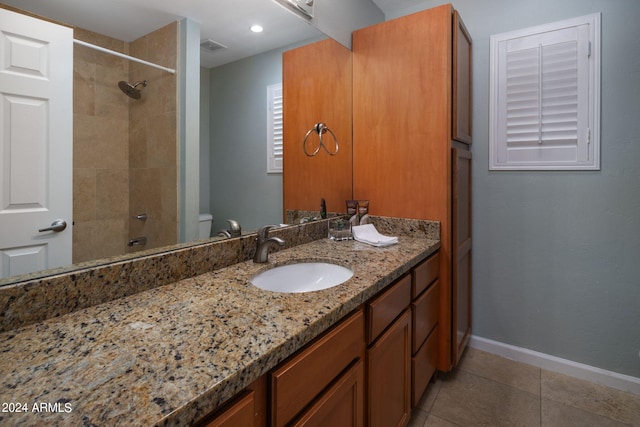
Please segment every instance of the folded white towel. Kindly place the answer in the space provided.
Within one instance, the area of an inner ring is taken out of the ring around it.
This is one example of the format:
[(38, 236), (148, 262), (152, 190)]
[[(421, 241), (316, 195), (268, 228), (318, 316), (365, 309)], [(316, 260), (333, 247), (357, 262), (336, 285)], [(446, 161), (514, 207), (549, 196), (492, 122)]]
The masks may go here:
[(392, 245), (398, 243), (398, 237), (387, 236), (380, 234), (375, 228), (373, 224), (364, 224), (366, 225), (354, 226), (352, 228), (352, 233), (355, 240), (375, 246), (380, 247)]

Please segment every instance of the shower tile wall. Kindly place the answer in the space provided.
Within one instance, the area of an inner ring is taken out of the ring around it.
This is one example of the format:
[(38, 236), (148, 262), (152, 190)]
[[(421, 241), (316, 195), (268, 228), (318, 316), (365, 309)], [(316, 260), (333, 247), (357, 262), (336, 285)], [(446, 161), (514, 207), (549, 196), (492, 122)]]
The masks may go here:
[[(116, 87), (119, 80), (128, 80), (128, 63), (123, 59), (74, 44), (74, 135), (73, 212), (74, 218), (73, 263), (126, 253), (129, 227), (129, 160), (129, 115), (128, 98)], [(73, 29), (75, 38), (119, 52), (125, 52), (126, 43), (80, 29)]]
[[(145, 246), (133, 247), (133, 250), (157, 247), (176, 243), (178, 230), (177, 197), (177, 132), (176, 121), (177, 107), (175, 75), (136, 63), (130, 63), (130, 81), (148, 80), (148, 86), (142, 90), (143, 95), (139, 102), (132, 99), (130, 103), (130, 143), (129, 156), (131, 180), (129, 196), (132, 215), (147, 213), (148, 219), (143, 222), (130, 218), (130, 233), (132, 237), (146, 236), (149, 243)], [(177, 58), (177, 23), (173, 23), (151, 33), (131, 43), (129, 53), (133, 56), (171, 68), (176, 68)]]
[[(74, 224), (73, 263), (128, 253), (133, 250), (146, 249), (176, 242), (177, 221), (176, 87), (175, 76), (79, 45), (74, 45)], [(121, 41), (81, 29), (73, 29), (75, 38), (116, 51), (175, 68), (177, 48), (177, 24), (174, 23), (131, 43)], [(128, 81), (147, 80), (150, 84), (144, 89), (141, 100), (131, 99), (119, 90), (117, 83), (121, 80)], [(145, 235), (149, 241), (146, 246), (128, 247), (129, 239)], [(150, 219), (144, 223), (131, 219), (137, 213), (147, 213)]]

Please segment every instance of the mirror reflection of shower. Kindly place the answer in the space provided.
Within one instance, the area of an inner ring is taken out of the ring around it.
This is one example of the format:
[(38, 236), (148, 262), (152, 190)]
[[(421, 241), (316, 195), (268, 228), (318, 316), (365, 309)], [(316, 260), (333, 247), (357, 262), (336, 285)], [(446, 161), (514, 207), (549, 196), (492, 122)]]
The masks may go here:
[(141, 84), (143, 88), (147, 86), (147, 81), (143, 80), (132, 84), (128, 82), (124, 81), (120, 81), (118, 84), (119, 87), (125, 94), (134, 99), (141, 99), (141, 94), (140, 89), (136, 89)]

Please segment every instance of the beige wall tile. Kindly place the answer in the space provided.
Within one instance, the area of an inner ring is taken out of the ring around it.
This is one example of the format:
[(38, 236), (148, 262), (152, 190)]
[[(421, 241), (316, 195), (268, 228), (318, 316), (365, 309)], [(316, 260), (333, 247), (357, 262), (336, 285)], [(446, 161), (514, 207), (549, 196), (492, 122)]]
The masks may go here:
[(73, 236), (72, 241), (73, 251), (72, 255), (74, 264), (75, 263), (92, 260), (95, 259), (94, 248), (91, 238), (92, 222), (83, 221), (83, 222), (75, 221), (73, 225)]
[(74, 167), (101, 169), (122, 168), (128, 164), (128, 121), (95, 116), (81, 116), (75, 115), (76, 121), (74, 125)]
[(176, 138), (176, 120), (175, 116), (167, 116), (163, 114), (161, 115), (153, 116), (148, 119), (146, 132), (147, 138), (147, 167), (154, 168), (175, 168), (177, 159)]
[(118, 255), (126, 253), (126, 241), (128, 225), (121, 219), (114, 220), (106, 220), (77, 223), (74, 226), (74, 262), (81, 262)]
[(95, 63), (87, 63), (86, 61), (78, 59), (75, 53), (78, 50), (74, 49), (74, 62), (73, 85), (73, 106), (74, 114), (95, 115), (95, 90), (96, 68)]
[(142, 118), (140, 119), (131, 119), (130, 124), (129, 143), (129, 157), (130, 167), (135, 168), (147, 168), (147, 135), (146, 118)]
[(130, 102), (136, 102), (121, 91), (118, 85), (119, 81), (130, 81), (126, 72), (101, 65), (96, 65), (95, 92), (95, 114), (101, 117), (108, 118), (112, 120), (121, 120), (129, 122), (129, 106)]
[(164, 220), (173, 223), (178, 223), (178, 217), (177, 209), (178, 201), (178, 192), (172, 190), (177, 189), (178, 183), (178, 171), (177, 167), (170, 167), (168, 168), (164, 168), (160, 171), (161, 177), (161, 187), (162, 191), (161, 200), (161, 204), (162, 216)]
[(121, 219), (109, 219), (107, 220), (99, 220), (92, 223), (91, 238), (94, 249), (93, 254), (95, 259), (119, 255), (126, 253), (126, 245), (128, 241), (128, 221)]
[[(88, 62), (106, 66), (126, 72), (129, 68), (126, 60), (115, 56), (103, 53), (94, 49), (75, 44), (74, 47), (74, 57), (76, 54), (80, 58)], [(74, 28), (74, 38), (114, 51), (126, 54), (128, 53), (127, 43), (110, 37), (79, 28)]]
[(160, 186), (161, 178), (161, 172), (155, 169), (143, 168), (132, 168), (130, 178), (130, 208), (131, 212), (146, 212), (151, 220), (158, 220), (162, 218), (161, 199), (161, 190)]
[(148, 41), (148, 50), (147, 54), (148, 60), (170, 68), (176, 68), (177, 46), (176, 40), (177, 38), (177, 23), (174, 22), (147, 35)]
[(111, 219), (119, 219), (128, 221), (129, 213), (129, 168), (122, 168), (120, 169), (115, 169), (97, 170), (96, 179), (96, 219), (100, 220)]
[[(96, 175), (94, 169), (80, 168), (74, 168), (73, 175), (73, 221), (77, 223), (95, 220), (96, 216)], [(74, 242), (82, 236), (82, 233), (74, 233)]]

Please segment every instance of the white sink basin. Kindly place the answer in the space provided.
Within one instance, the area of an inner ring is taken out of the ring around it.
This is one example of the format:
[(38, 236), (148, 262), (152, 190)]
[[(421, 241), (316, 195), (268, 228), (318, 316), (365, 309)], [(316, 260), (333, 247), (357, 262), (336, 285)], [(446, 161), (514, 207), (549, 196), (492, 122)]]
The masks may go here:
[(350, 279), (354, 273), (351, 269), (334, 264), (322, 262), (304, 262), (276, 267), (265, 271), (252, 278), (250, 282), (255, 286), (261, 289), (270, 291), (288, 293), (295, 293), (315, 291), (326, 289), (343, 283)]

